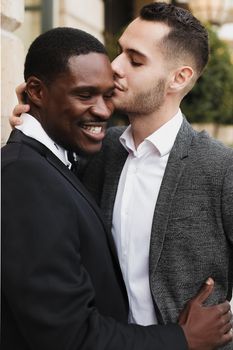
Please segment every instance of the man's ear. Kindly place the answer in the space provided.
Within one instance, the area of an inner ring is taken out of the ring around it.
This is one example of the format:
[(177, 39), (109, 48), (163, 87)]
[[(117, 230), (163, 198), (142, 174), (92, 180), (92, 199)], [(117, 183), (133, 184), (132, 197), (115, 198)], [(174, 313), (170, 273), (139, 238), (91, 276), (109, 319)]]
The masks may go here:
[(192, 78), (194, 77), (194, 70), (189, 66), (183, 66), (175, 71), (169, 85), (169, 91), (172, 92), (179, 92), (183, 90), (192, 82)]
[(45, 93), (45, 86), (43, 82), (41, 80), (34, 76), (30, 76), (27, 80), (26, 87), (25, 91), (26, 91), (28, 97), (31, 102), (38, 107), (41, 107)]

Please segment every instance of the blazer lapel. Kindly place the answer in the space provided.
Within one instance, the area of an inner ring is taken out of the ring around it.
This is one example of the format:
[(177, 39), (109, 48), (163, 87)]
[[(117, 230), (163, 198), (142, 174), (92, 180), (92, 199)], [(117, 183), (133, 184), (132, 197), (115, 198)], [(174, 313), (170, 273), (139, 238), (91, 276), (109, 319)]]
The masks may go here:
[(151, 237), (150, 246), (149, 269), (150, 275), (154, 275), (162, 250), (170, 212), (173, 199), (182, 174), (185, 168), (187, 158), (190, 146), (195, 133), (185, 118), (182, 125), (170, 154), (162, 182), (156, 205), (153, 219)]

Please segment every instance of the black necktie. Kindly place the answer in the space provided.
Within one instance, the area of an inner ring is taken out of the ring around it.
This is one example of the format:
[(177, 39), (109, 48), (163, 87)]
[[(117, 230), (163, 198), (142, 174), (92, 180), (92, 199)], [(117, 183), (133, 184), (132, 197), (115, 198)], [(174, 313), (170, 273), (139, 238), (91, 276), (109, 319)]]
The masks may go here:
[(75, 160), (74, 153), (72, 151), (68, 151), (67, 154), (68, 159), (71, 164), (71, 166), (70, 170), (74, 173), (76, 174), (77, 172), (78, 166), (78, 162), (79, 161)]

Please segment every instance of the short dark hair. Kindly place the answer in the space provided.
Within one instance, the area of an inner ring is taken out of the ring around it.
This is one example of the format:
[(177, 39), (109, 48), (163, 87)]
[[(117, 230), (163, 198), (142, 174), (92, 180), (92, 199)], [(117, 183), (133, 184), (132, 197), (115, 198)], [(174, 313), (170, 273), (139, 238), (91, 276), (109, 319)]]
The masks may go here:
[(191, 57), (193, 57), (197, 75), (201, 74), (208, 61), (209, 53), (208, 32), (198, 19), (193, 16), (191, 12), (182, 8), (162, 2), (156, 2), (144, 6), (140, 12), (140, 18), (144, 20), (159, 22), (165, 23), (170, 29), (170, 32), (164, 38), (162, 43), (165, 48), (165, 51), (168, 57), (178, 57), (183, 54), (187, 54)]
[(28, 77), (33, 75), (42, 80), (48, 84), (56, 78), (58, 74), (65, 72), (67, 69), (67, 63), (70, 57), (73, 56), (83, 55), (94, 52), (95, 53), (99, 53), (107, 55), (104, 45), (97, 39), (90, 34), (78, 29), (66, 27), (59, 27), (50, 30), (37, 37), (32, 43), (28, 51), (25, 62), (24, 71), (25, 82), (28, 78)]

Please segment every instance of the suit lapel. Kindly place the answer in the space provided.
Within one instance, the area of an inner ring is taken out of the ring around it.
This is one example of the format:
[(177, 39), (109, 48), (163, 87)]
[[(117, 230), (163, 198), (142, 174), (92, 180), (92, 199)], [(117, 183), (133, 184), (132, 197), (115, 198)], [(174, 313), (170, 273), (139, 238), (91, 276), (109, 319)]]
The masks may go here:
[(160, 190), (155, 209), (152, 226), (150, 246), (149, 269), (150, 276), (154, 275), (163, 247), (163, 243), (165, 238), (168, 221), (173, 200), (176, 190), (185, 167), (191, 143), (195, 133), (185, 118), (182, 125), (170, 154), (162, 182)]
[(48, 150), (47, 151), (45, 155), (45, 156), (49, 163), (57, 169), (72, 185), (88, 202), (89, 204), (98, 216), (104, 226), (104, 224), (100, 210), (96, 204), (94, 200), (89, 193), (82, 184), (75, 174), (68, 169), (53, 153)]
[(36, 140), (23, 134), (20, 130), (14, 129), (11, 134), (8, 143), (22, 143), (26, 144), (30, 147), (33, 148), (44, 157), (45, 157), (50, 164), (54, 167), (65, 177), (67, 181), (71, 183), (75, 190), (76, 190), (81, 194), (83, 198), (85, 198), (96, 214), (101, 222), (105, 231), (109, 245), (111, 251), (118, 264), (118, 261), (115, 246), (111, 234), (107, 231), (105, 223), (103, 219), (102, 214), (99, 208), (92, 197), (82, 184), (78, 178), (45, 146)]
[[(49, 162), (59, 171), (88, 202), (98, 217), (101, 222), (106, 235), (107, 240), (109, 248), (116, 265), (118, 266), (119, 271), (120, 271), (120, 267), (118, 258), (115, 246), (111, 232), (106, 225), (106, 224), (103, 218), (103, 214), (102, 212), (97, 205), (95, 201), (83, 185), (73, 172), (72, 172), (65, 166), (60, 161), (53, 153), (48, 150), (46, 157)], [(120, 274), (121, 282), (122, 283), (122, 279), (121, 272)], [(123, 284), (122, 285), (123, 287), (124, 288), (125, 288)]]

